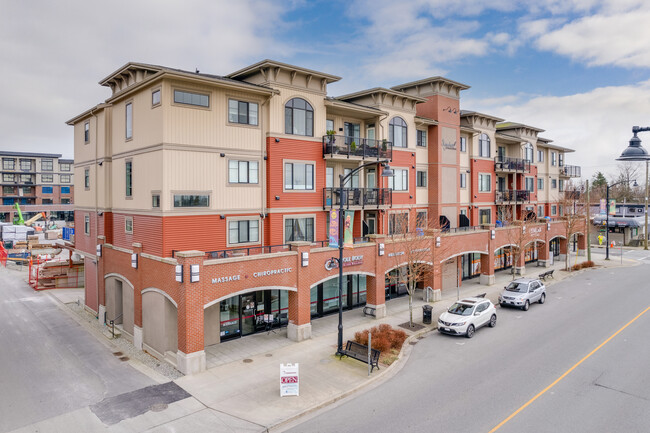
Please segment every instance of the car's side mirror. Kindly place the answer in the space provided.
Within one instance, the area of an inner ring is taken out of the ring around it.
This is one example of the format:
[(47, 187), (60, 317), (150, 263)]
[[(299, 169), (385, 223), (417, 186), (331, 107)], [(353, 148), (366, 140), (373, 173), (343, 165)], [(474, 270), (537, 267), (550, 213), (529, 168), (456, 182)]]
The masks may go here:
[(474, 316), (477, 316), (481, 314), (481, 313), (477, 311), (477, 312), (474, 313)]

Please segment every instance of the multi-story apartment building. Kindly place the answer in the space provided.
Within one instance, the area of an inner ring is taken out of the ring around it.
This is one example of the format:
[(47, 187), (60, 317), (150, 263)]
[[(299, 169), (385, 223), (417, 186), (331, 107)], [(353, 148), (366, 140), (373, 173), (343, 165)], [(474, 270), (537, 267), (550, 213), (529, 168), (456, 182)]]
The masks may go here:
[[(508, 261), (507, 229), (494, 228), (500, 217), (535, 219), (536, 209), (552, 216), (562, 187), (549, 185), (579, 174), (579, 168), (563, 172), (565, 149), (537, 136), (542, 129), (511, 123), (490, 115), (460, 111), (460, 95), (468, 86), (438, 76), (389, 88), (374, 88), (334, 98), (327, 95), (327, 86), (340, 77), (266, 59), (225, 77), (131, 62), (99, 82), (113, 91), (109, 99), (67, 122), (74, 126), (76, 190), (75, 205), (75, 249), (86, 258), (86, 304), (102, 321), (116, 319), (137, 346), (171, 360), (185, 373), (205, 369), (205, 346), (263, 330), (269, 317), (275, 325), (286, 326), (289, 339), (309, 338), (312, 319), (338, 310), (338, 274), (330, 259), (336, 252), (327, 246), (329, 213), (344, 200), (344, 208), (353, 213), (354, 246), (344, 260), (344, 308), (372, 304), (378, 316), (385, 314), (386, 300), (403, 293), (387, 276), (400, 275), (404, 245), (389, 236), (414, 227), (441, 229), (441, 236), (431, 236), (431, 266), (443, 272), (432, 272), (421, 284), (438, 289), (458, 286), (464, 278), (479, 276), (484, 283), (493, 282), (495, 269), (508, 266), (522, 268), (526, 263)], [(537, 238), (527, 247), (526, 259), (547, 263), (553, 255), (567, 252), (560, 224), (552, 220), (531, 226)], [(368, 166), (347, 180), (342, 198), (338, 178), (369, 162)], [(382, 177), (386, 162), (393, 171), (393, 177)], [(444, 258), (435, 256), (441, 244), (446, 245)]]
[(0, 191), (1, 202), (0, 209), (0, 221), (12, 221), (14, 217), (14, 204), (18, 202), (25, 216), (30, 216), (38, 212), (44, 212), (48, 215), (60, 220), (72, 220), (74, 189), (74, 161), (69, 159), (63, 159), (60, 154), (33, 153), (0, 151), (2, 192)]

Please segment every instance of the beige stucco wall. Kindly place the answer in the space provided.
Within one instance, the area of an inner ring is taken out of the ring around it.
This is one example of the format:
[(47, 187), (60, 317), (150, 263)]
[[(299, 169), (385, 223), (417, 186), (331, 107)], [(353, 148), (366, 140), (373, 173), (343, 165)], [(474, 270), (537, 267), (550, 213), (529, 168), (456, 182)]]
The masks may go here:
[(205, 309), (204, 310), (204, 345), (207, 346), (219, 343), (220, 341), (220, 312), (219, 303), (217, 303)]
[(166, 351), (176, 352), (178, 343), (177, 332), (177, 311), (175, 306), (161, 294), (157, 292), (145, 292), (142, 296), (143, 343), (149, 346), (164, 356)]

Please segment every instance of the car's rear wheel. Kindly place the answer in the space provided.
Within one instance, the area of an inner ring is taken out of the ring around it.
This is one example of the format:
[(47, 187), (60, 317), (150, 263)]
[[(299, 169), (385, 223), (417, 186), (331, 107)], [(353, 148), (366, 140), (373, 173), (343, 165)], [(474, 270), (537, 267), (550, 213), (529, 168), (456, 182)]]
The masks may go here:
[(527, 299), (523, 307), (522, 306), (522, 310), (527, 311), (528, 311), (530, 304), (530, 303)]
[(541, 304), (544, 304), (546, 296), (543, 292), (538, 302)]
[(467, 338), (471, 338), (474, 336), (475, 330), (474, 325), (469, 325), (466, 332), (466, 336)]
[(495, 315), (494, 313), (491, 317), (489, 324), (490, 327), (495, 327), (497, 319), (496, 313)]

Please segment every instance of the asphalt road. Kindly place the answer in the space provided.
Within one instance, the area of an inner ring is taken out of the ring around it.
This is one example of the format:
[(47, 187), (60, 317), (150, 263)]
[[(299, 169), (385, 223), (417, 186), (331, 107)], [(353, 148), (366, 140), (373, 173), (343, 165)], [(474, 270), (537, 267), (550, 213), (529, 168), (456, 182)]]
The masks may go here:
[(115, 357), (109, 349), (98, 341), (57, 306), (54, 300), (44, 293), (34, 292), (23, 280), (26, 274), (0, 267), (0, 432), (8, 431), (100, 402), (107, 398), (154, 384), (152, 380)]
[[(624, 257), (639, 259), (640, 265), (633, 267), (591, 270), (548, 287), (547, 303), (533, 305), (528, 312), (514, 309), (497, 308), (498, 322), (496, 328), (481, 328), (472, 339), (432, 334), (417, 344), (404, 368), (385, 383), (362, 394), (348, 398), (291, 428), (291, 432), (341, 432), (364, 431), (385, 432), (547, 432), (650, 432), (650, 349), (648, 331), (650, 327), (650, 265), (650, 252), (638, 251), (624, 252)], [(607, 342), (610, 337), (644, 311), (648, 311)]]

